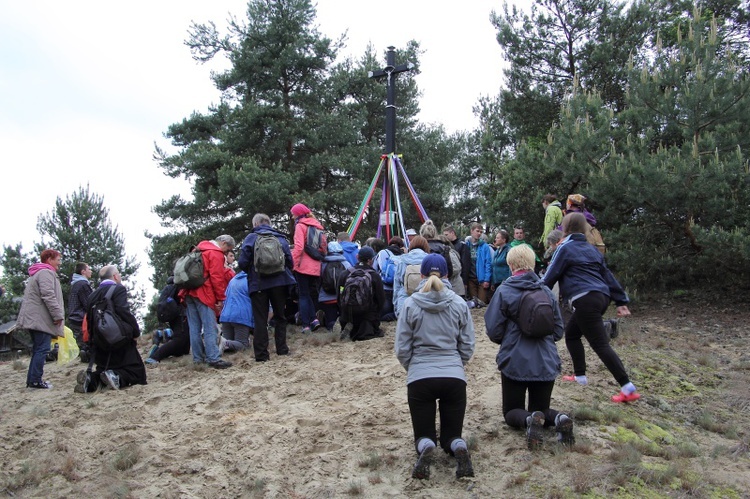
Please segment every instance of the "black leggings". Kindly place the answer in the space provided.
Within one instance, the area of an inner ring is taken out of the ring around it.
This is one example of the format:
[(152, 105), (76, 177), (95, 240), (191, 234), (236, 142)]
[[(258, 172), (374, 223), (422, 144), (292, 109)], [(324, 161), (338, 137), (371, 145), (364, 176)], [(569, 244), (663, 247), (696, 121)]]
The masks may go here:
[[(549, 408), (551, 396), (554, 386), (554, 381), (518, 381), (501, 374), (502, 402), (503, 415), (507, 424), (512, 427), (521, 428), (526, 428), (526, 419), (533, 411), (542, 411), (545, 416), (545, 426), (552, 426), (559, 411)], [(528, 411), (525, 404), (528, 390)]]
[(629, 382), (629, 378), (619, 357), (610, 345), (610, 340), (604, 328), (602, 317), (609, 305), (610, 299), (605, 294), (598, 292), (590, 292), (573, 302), (574, 310), (573, 314), (566, 326), (565, 335), (565, 342), (573, 363), (575, 375), (582, 376), (586, 374), (586, 366), (585, 353), (581, 338), (585, 337), (590, 346), (612, 374), (621, 387)]
[(413, 429), (415, 446), (423, 437), (437, 443), (436, 418), (436, 403), (439, 399), (440, 425), (440, 445), (447, 453), (452, 454), (450, 447), (454, 439), (461, 438), (466, 406), (466, 382), (457, 378), (425, 378), (413, 382), (407, 385), (407, 394)]

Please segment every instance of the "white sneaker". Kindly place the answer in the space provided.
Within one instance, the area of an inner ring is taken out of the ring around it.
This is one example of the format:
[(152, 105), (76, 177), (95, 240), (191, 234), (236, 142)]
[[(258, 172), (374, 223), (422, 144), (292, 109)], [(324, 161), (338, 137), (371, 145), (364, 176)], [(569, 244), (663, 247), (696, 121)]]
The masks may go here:
[(222, 336), (220, 336), (220, 341), (219, 346), (220, 354), (223, 354), (227, 347), (227, 340)]

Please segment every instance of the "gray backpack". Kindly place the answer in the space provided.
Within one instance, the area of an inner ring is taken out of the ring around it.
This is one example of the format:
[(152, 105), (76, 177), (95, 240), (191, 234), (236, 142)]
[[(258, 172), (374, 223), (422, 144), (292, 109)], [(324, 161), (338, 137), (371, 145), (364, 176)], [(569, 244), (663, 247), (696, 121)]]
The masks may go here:
[(174, 283), (177, 287), (185, 289), (196, 289), (202, 286), (206, 280), (204, 264), (202, 257), (202, 252), (199, 250), (195, 250), (177, 260), (174, 269)]
[(281, 244), (277, 236), (269, 232), (263, 233), (258, 233), (253, 249), (254, 253), (253, 258), (253, 264), (256, 272), (261, 276), (275, 276), (285, 271), (285, 255)]

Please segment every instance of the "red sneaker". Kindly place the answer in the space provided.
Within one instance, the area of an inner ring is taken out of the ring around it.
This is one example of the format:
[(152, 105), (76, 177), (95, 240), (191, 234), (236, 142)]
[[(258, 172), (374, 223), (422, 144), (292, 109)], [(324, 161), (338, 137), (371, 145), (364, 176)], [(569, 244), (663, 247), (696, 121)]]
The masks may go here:
[(634, 402), (640, 399), (640, 394), (636, 392), (630, 394), (626, 394), (621, 392), (611, 397), (613, 403), (623, 403)]
[(576, 382), (576, 378), (575, 375), (563, 375), (562, 378), (563, 381)]

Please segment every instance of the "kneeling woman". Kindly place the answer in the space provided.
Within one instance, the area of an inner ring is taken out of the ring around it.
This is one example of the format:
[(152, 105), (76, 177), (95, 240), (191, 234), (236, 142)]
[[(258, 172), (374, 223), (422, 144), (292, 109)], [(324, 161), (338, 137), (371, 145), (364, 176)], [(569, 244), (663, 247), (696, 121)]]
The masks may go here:
[[(538, 449), (543, 443), (545, 426), (555, 426), (558, 442), (565, 445), (573, 445), (573, 422), (568, 416), (550, 408), (550, 401), (556, 377), (560, 374), (561, 363), (556, 344), (563, 337), (563, 323), (559, 304), (552, 293), (533, 272), (535, 261), (534, 251), (527, 245), (519, 245), (509, 251), (507, 259), (512, 275), (501, 284), (492, 299), (485, 314), (485, 320), (488, 338), (501, 346), (496, 359), (501, 374), (502, 392), (502, 411), (506, 422), (509, 426), (525, 429), (529, 449)], [(511, 318), (519, 315), (522, 311), (520, 305), (525, 292), (543, 288), (553, 307), (554, 326), (548, 335), (541, 337), (533, 337), (523, 333), (516, 321)], [(528, 410), (524, 407), (528, 391)]]
[(396, 331), (395, 350), (398, 360), (407, 371), (407, 393), (418, 459), (412, 473), (412, 478), (427, 479), (430, 475), (430, 467), (437, 441), (437, 434), (435, 421), (437, 400), (440, 400), (440, 444), (444, 451), (454, 456), (457, 461), (456, 477), (460, 478), (474, 475), (466, 442), (462, 438), (462, 429), (466, 406), (466, 379), (463, 367), (473, 355), (475, 344), (473, 322), (466, 302), (449, 288), (447, 263), (441, 255), (431, 254), (424, 257), (421, 264), (422, 283), (419, 290), (407, 298), (399, 315)]

